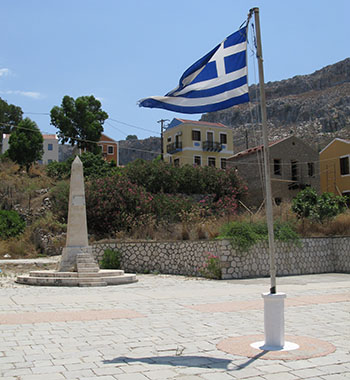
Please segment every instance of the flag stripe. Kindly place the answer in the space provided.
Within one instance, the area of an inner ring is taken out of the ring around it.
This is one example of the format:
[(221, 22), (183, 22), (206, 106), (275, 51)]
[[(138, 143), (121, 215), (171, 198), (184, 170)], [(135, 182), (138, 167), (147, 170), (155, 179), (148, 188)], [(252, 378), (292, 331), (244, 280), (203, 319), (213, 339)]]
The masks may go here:
[(187, 106), (192, 107), (203, 106), (206, 104), (215, 104), (220, 102), (220, 100), (226, 100), (231, 97), (240, 96), (247, 92), (247, 85), (244, 85), (229, 91), (215, 95), (207, 97), (201, 98), (196, 98), (174, 97), (165, 97), (157, 96), (146, 99), (145, 100), (151, 99), (164, 102), (168, 104)]
[(171, 111), (179, 113), (192, 114), (200, 113), (213, 112), (231, 107), (239, 104), (249, 102), (249, 96), (247, 92), (242, 95), (238, 96), (217, 103), (209, 104), (194, 106), (187, 106), (167, 103), (167, 101), (158, 100), (153, 98), (148, 98), (144, 101), (148, 103), (144, 105), (144, 107), (165, 109)]
[(225, 83), (219, 86), (214, 87), (207, 89), (188, 92), (180, 96), (183, 98), (202, 98), (209, 97), (222, 93), (226, 91), (229, 91), (247, 84), (247, 76), (244, 76), (236, 80)]

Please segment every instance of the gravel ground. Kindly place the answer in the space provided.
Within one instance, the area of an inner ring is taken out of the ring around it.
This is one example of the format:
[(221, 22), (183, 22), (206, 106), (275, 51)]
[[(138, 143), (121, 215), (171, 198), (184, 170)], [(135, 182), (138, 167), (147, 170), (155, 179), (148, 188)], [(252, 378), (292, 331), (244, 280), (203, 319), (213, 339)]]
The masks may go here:
[(0, 260), (0, 288), (22, 287), (23, 285), (15, 283), (16, 275), (26, 274), (34, 270), (43, 270), (56, 269), (58, 263), (60, 259), (60, 256), (53, 256), (53, 257), (29, 259), (24, 259), (10, 260), (12, 259), (4, 260)]

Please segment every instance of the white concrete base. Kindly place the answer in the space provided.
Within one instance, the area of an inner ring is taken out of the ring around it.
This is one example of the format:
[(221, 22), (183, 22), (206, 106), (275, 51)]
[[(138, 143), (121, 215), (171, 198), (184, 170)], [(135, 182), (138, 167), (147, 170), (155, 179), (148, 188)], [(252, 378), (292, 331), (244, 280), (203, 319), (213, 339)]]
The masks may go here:
[(269, 350), (278, 350), (283, 349), (285, 345), (284, 330), (284, 300), (286, 297), (286, 293), (277, 293), (273, 294), (269, 293), (263, 293), (262, 296), (264, 300), (264, 327), (265, 341), (263, 345), (265, 347), (269, 347)]
[(285, 342), (283, 347), (270, 346), (265, 344), (265, 341), (261, 341), (257, 342), (250, 344), (250, 346), (256, 349), (267, 351), (289, 351), (298, 349), (300, 347), (298, 344), (286, 341)]
[(86, 273), (82, 274), (77, 272), (68, 272), (46, 271), (33, 271), (26, 275), (18, 276), (16, 280), (17, 283), (28, 285), (45, 286), (102, 286), (128, 284), (138, 281), (135, 274), (126, 273), (122, 270), (99, 270), (98, 272)]

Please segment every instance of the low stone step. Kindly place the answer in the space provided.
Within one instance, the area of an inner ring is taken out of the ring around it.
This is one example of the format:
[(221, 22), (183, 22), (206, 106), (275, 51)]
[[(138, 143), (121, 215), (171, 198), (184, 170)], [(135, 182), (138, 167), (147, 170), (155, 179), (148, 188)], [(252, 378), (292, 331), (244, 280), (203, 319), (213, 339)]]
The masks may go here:
[(70, 277), (72, 278), (66, 277), (44, 277), (24, 276), (18, 276), (16, 280), (17, 283), (28, 285), (47, 286), (78, 286), (79, 280), (77, 277)]
[(102, 275), (98, 272), (93, 272), (87, 271), (85, 272), (78, 272), (78, 277), (81, 278), (100, 278), (101, 276)]
[(99, 272), (99, 268), (97, 267), (89, 267), (79, 268), (78, 266), (78, 273), (97, 273)]
[(78, 273), (76, 272), (64, 272), (50, 271), (46, 270), (44, 271), (31, 271), (29, 274), (29, 276), (34, 277), (56, 277), (63, 278), (76, 278), (78, 277)]
[(16, 280), (17, 283), (28, 285), (47, 286), (95, 286), (118, 285), (132, 283), (137, 281), (135, 274), (126, 274), (121, 270), (101, 270), (97, 273), (87, 273), (67, 272), (45, 271), (32, 271), (28, 276), (18, 276)]

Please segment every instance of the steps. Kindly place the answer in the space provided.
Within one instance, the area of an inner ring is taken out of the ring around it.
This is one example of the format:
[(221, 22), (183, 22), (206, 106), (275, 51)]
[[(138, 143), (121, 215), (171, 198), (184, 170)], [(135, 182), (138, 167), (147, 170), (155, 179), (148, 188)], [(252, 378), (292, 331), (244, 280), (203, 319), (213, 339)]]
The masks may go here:
[(134, 274), (125, 274), (123, 270), (100, 270), (97, 264), (91, 255), (84, 253), (77, 254), (77, 272), (40, 271), (31, 271), (27, 276), (18, 276), (16, 280), (17, 283), (28, 285), (47, 286), (69, 286), (90, 287), (125, 284), (137, 282), (136, 275)]

